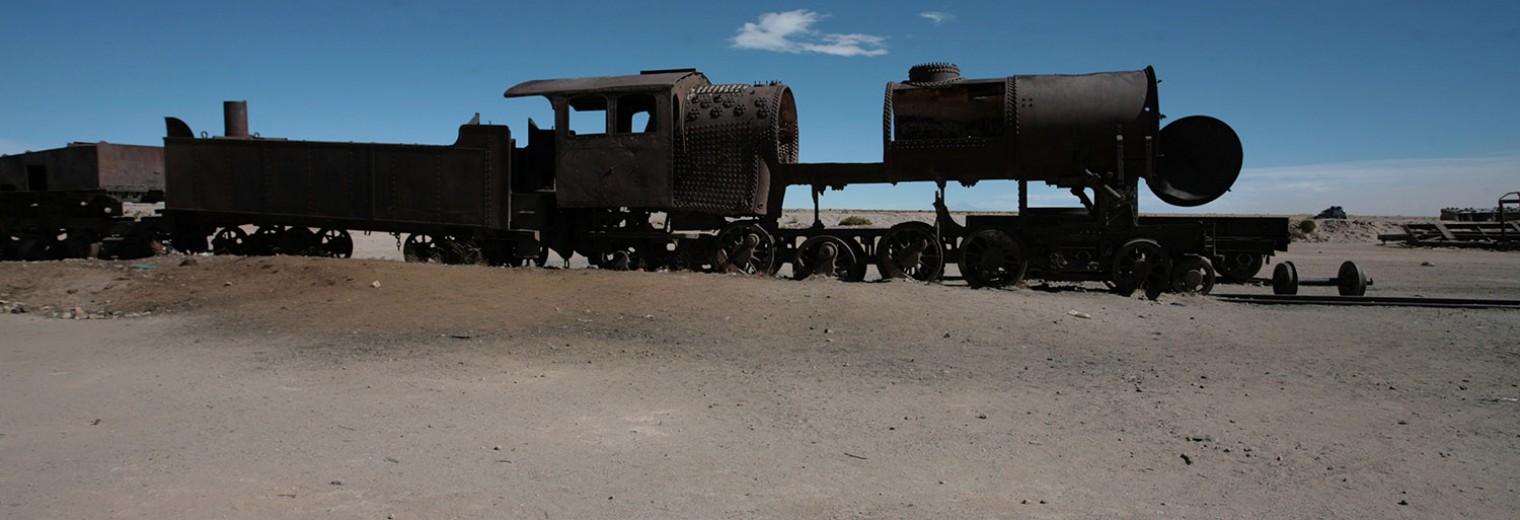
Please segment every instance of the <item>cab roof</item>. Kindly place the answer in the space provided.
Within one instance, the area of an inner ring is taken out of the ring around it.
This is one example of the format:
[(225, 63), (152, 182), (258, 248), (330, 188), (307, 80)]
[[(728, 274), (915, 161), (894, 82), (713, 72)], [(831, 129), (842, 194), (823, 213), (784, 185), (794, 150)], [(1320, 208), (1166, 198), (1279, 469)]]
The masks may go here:
[(580, 78), (536, 80), (524, 82), (511, 87), (503, 94), (507, 98), (540, 95), (574, 95), (578, 94), (634, 90), (645, 90), (653, 88), (672, 88), (681, 81), (694, 76), (699, 77), (702, 83), (707, 83), (706, 76), (694, 69), (679, 69), (675, 70), (647, 71), (637, 75), (607, 76)]

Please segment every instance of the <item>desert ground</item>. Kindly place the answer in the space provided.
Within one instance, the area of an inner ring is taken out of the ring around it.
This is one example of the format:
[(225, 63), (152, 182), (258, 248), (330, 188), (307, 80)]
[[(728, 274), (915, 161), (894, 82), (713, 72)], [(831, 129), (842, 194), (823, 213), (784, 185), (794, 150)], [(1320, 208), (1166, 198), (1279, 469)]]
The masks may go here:
[[(972, 290), (959, 283), (797, 281), (711, 274), (409, 264), (399, 261), (390, 235), (357, 237), (356, 258), (164, 256), (128, 261), (0, 262), (0, 478), (0, 518), (1516, 518), (1520, 513), (1520, 310), (1247, 305), (1202, 296), (1120, 297), (1096, 285), (1039, 283), (1006, 290)], [(1520, 252), (1410, 248), (1376, 242), (1391, 220), (1365, 219), (1324, 225), (1273, 260), (1294, 260), (1304, 279), (1332, 277), (1343, 259), (1360, 262), (1375, 282), (1368, 294), (1520, 299)], [(1271, 292), (1263, 286), (1220, 286), (1215, 292)], [(1305, 287), (1304, 294), (1333, 294), (1333, 287)], [(901, 215), (870, 214), (878, 225)]]

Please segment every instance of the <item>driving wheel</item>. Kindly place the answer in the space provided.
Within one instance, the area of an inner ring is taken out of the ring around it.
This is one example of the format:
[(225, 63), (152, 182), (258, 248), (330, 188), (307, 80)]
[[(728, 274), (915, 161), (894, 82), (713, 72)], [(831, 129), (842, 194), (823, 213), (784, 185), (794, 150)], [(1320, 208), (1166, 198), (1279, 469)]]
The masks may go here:
[(861, 281), (864, 277), (865, 266), (858, 253), (858, 246), (854, 246), (844, 239), (832, 236), (816, 236), (806, 240), (799, 246), (794, 264), (793, 277), (799, 280), (813, 276), (835, 278), (846, 281)]
[(1172, 270), (1172, 291), (1178, 293), (1209, 294), (1216, 282), (1217, 274), (1211, 262), (1205, 257), (1194, 255), (1189, 255), (1176, 263)]
[(912, 222), (892, 226), (877, 244), (878, 264), (884, 278), (908, 278), (925, 282), (937, 280), (942, 276), (945, 263), (945, 251), (931, 225), (919, 222)]
[(718, 235), (718, 246), (715, 256), (715, 264), (717, 272), (765, 276), (773, 274), (776, 268), (775, 258), (776, 244), (772, 235), (756, 222), (736, 222), (724, 228)]
[(1026, 273), (1028, 264), (1025, 254), (1018, 241), (1004, 231), (993, 229), (987, 229), (973, 233), (963, 241), (960, 248), (961, 256), (959, 265), (962, 275), (972, 288), (987, 287), (995, 288), (1014, 285), (1022, 281)]
[(1165, 252), (1159, 243), (1151, 239), (1137, 238), (1127, 242), (1118, 248), (1113, 260), (1112, 277), (1116, 292), (1122, 295), (1129, 295), (1139, 288), (1145, 288), (1148, 294), (1159, 293), (1158, 289), (1165, 288), (1169, 272)]

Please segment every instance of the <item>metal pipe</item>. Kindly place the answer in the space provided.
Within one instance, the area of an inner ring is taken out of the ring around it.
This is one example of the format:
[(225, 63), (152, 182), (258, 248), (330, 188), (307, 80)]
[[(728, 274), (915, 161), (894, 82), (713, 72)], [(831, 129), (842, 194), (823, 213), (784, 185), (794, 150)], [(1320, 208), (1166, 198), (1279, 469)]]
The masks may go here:
[(247, 101), (224, 101), (224, 121), (225, 129), (224, 134), (227, 137), (242, 138), (249, 136), (248, 124)]

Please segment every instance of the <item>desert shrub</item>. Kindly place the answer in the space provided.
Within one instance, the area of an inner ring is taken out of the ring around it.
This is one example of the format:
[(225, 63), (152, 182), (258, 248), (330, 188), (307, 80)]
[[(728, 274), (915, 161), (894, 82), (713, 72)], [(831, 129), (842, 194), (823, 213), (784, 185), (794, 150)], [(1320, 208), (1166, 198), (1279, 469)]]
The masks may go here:
[(1310, 234), (1316, 231), (1317, 227), (1317, 222), (1313, 220), (1301, 220), (1297, 226), (1299, 231), (1304, 234)]
[(844, 226), (860, 226), (871, 225), (872, 221), (866, 218), (857, 216), (850, 216), (843, 219), (839, 222), (839, 225)]

